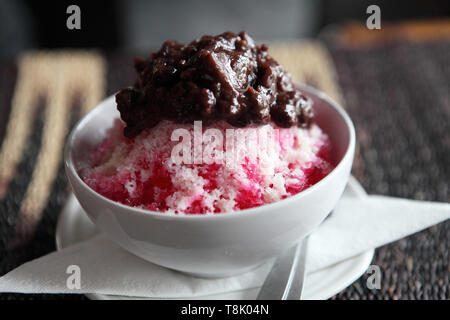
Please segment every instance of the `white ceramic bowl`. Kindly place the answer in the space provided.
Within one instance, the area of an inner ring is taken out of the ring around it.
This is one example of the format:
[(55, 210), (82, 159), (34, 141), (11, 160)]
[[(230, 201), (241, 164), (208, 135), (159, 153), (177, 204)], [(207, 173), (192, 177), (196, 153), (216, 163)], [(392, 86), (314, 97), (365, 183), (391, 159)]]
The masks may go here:
[(65, 150), (65, 162), (66, 172), (75, 195), (83, 208), (95, 224), (111, 239), (127, 250), (146, 260), (162, 266), (203, 277), (223, 277), (244, 272), (261, 264), (290, 247), (310, 233), (322, 222), (334, 207), (341, 196), (349, 177), (355, 149), (355, 134), (354, 127), (349, 117), (342, 107), (322, 93), (309, 87), (301, 86), (304, 92), (314, 100), (315, 121), (330, 137), (333, 147), (333, 155), (339, 164), (329, 175), (313, 186), (289, 198), (270, 204), (237, 212), (212, 215), (172, 215), (130, 207), (110, 200), (97, 193), (84, 183), (77, 172), (88, 154), (104, 139), (106, 131), (119, 115), (113, 96), (103, 101), (80, 121), (73, 130), (68, 139)]

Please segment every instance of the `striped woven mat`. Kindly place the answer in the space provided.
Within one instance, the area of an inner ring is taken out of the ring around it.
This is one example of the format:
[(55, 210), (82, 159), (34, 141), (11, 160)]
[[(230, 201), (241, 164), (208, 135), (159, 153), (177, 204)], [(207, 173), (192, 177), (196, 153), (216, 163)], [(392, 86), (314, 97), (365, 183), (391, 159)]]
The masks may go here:
[[(345, 105), (354, 120), (357, 130), (357, 150), (353, 173), (370, 193), (449, 202), (450, 160), (450, 65), (449, 60), (450, 42), (418, 43), (391, 43), (369, 49), (349, 48), (309, 41), (272, 45), (271, 52), (292, 75), (296, 81), (308, 83), (321, 89)], [(54, 232), (58, 216), (69, 192), (62, 161), (62, 150), (66, 137), (76, 120), (105, 97), (133, 82), (135, 77), (130, 56), (104, 56), (96, 52), (63, 51), (59, 52), (30, 52), (19, 58), (15, 64), (0, 64), (0, 231), (0, 275), (25, 262), (55, 250)], [(367, 274), (334, 298), (380, 299), (384, 298), (449, 299), (449, 253), (450, 221), (422, 232), (376, 250), (374, 263), (380, 266), (382, 273), (382, 286), (380, 290), (369, 290), (366, 285)], [(40, 299), (55, 298), (84, 299), (79, 295), (33, 295), (1, 294), (0, 299)]]

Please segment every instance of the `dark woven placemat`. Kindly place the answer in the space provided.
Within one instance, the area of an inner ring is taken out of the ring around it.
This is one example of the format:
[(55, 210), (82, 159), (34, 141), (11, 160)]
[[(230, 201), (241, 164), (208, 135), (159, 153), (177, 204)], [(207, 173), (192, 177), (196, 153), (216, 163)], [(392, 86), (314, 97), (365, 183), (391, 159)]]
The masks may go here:
[[(358, 148), (353, 172), (369, 193), (448, 202), (449, 198), (450, 114), (450, 96), (448, 86), (450, 78), (450, 65), (448, 55), (450, 43), (419, 44), (397, 43), (370, 49), (349, 49), (328, 45), (336, 70), (331, 71), (324, 59), (316, 59), (318, 54), (323, 54), (314, 46), (309, 48), (306, 57), (311, 56), (317, 66), (316, 72), (298, 70), (293, 74), (333, 94), (342, 96), (357, 128)], [(51, 142), (43, 138), (49, 134), (47, 108), (50, 100), (44, 94), (49, 90), (54, 95), (58, 88), (44, 89), (43, 99), (36, 98), (29, 125), (31, 133), (24, 142), (23, 153), (18, 162), (13, 176), (0, 178), (0, 275), (29, 260), (55, 250), (54, 239), (55, 225), (67, 194), (67, 184), (61, 160), (55, 166), (53, 177), (47, 188), (48, 197), (44, 199), (42, 194), (28, 191), (36, 178), (35, 170), (41, 160), (39, 152)], [(374, 262), (382, 271), (381, 290), (369, 290), (366, 285), (367, 274), (333, 298), (376, 299), (392, 298), (409, 299), (449, 299), (449, 252), (450, 222), (446, 222), (422, 232), (376, 250)], [(12, 92), (21, 78), (15, 66), (0, 66), (0, 137), (6, 137), (6, 122), (11, 118), (13, 101)], [(105, 57), (106, 82), (105, 94), (109, 95), (132, 82), (135, 75), (131, 66), (131, 58), (119, 55)], [(57, 134), (64, 137), (77, 118), (85, 111), (86, 96), (80, 91), (73, 99), (65, 102), (67, 111), (61, 116), (67, 126)], [(0, 299), (84, 299), (82, 295), (35, 295), (1, 294)], [(88, 68), (73, 67), (63, 71), (73, 78), (73, 71), (91, 76), (94, 68), (100, 68), (101, 62), (94, 56), (95, 63)], [(337, 73), (341, 92), (337, 93), (330, 79)], [(98, 99), (99, 89), (90, 89), (90, 101)], [(83, 81), (82, 77), (74, 80), (75, 85)]]
[[(449, 202), (450, 160), (450, 42), (425, 44), (413, 43), (392, 43), (376, 48), (351, 50), (330, 45), (329, 50), (334, 60), (347, 108), (356, 126), (358, 147), (353, 173), (369, 193), (433, 201)], [(356, 299), (360, 298), (375, 299), (448, 299), (450, 295), (450, 257), (449, 253), (450, 237), (450, 220), (424, 231), (377, 249), (372, 263), (378, 265), (382, 271), (381, 290), (369, 290), (366, 285), (367, 274), (347, 289), (333, 298), (340, 299)]]

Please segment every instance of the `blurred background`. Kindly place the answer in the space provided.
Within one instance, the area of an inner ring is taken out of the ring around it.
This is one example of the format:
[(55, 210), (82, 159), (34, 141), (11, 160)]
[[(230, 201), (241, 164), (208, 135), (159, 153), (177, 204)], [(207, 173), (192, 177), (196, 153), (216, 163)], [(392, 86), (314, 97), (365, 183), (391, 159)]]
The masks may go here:
[[(446, 0), (375, 1), (361, 0), (343, 0), (339, 1), (325, 0), (231, 0), (224, 1), (210, 0), (192, 0), (188, 1), (170, 0), (156, 0), (66, 1), (1, 0), (0, 5), (0, 40), (2, 44), (0, 51), (0, 58), (10, 58), (25, 49), (36, 48), (83, 48), (90, 47), (138, 52), (156, 48), (166, 39), (173, 39), (182, 42), (188, 42), (206, 33), (218, 34), (228, 30), (235, 32), (245, 30), (257, 40), (266, 41), (316, 37), (330, 26), (353, 21), (365, 22), (367, 17), (366, 8), (371, 4), (378, 4), (382, 9), (382, 23), (418, 19), (438, 19), (450, 15), (450, 1)], [(81, 30), (67, 30), (66, 25), (66, 8), (72, 4), (77, 4), (81, 9)]]

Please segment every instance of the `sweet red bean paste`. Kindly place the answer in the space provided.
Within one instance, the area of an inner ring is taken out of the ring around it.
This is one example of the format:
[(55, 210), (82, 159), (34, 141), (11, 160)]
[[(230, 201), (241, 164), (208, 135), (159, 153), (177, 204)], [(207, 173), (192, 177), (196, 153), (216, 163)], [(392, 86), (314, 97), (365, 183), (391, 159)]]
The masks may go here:
[(122, 119), (126, 124), (124, 135), (129, 138), (134, 138), (145, 129), (154, 127), (163, 120), (169, 120), (179, 123), (191, 123), (195, 120), (202, 120), (204, 126), (222, 120), (236, 127), (245, 127), (251, 124), (265, 124), (271, 121), (280, 127), (287, 128), (292, 126), (309, 127), (313, 119), (312, 102), (295, 87), (288, 73), (270, 56), (266, 45), (258, 45), (244, 32), (238, 33), (226, 32), (216, 36), (204, 36), (186, 45), (173, 41), (166, 41), (159, 50), (146, 59), (135, 58), (134, 63), (138, 76), (133, 87), (121, 89), (115, 97)]

